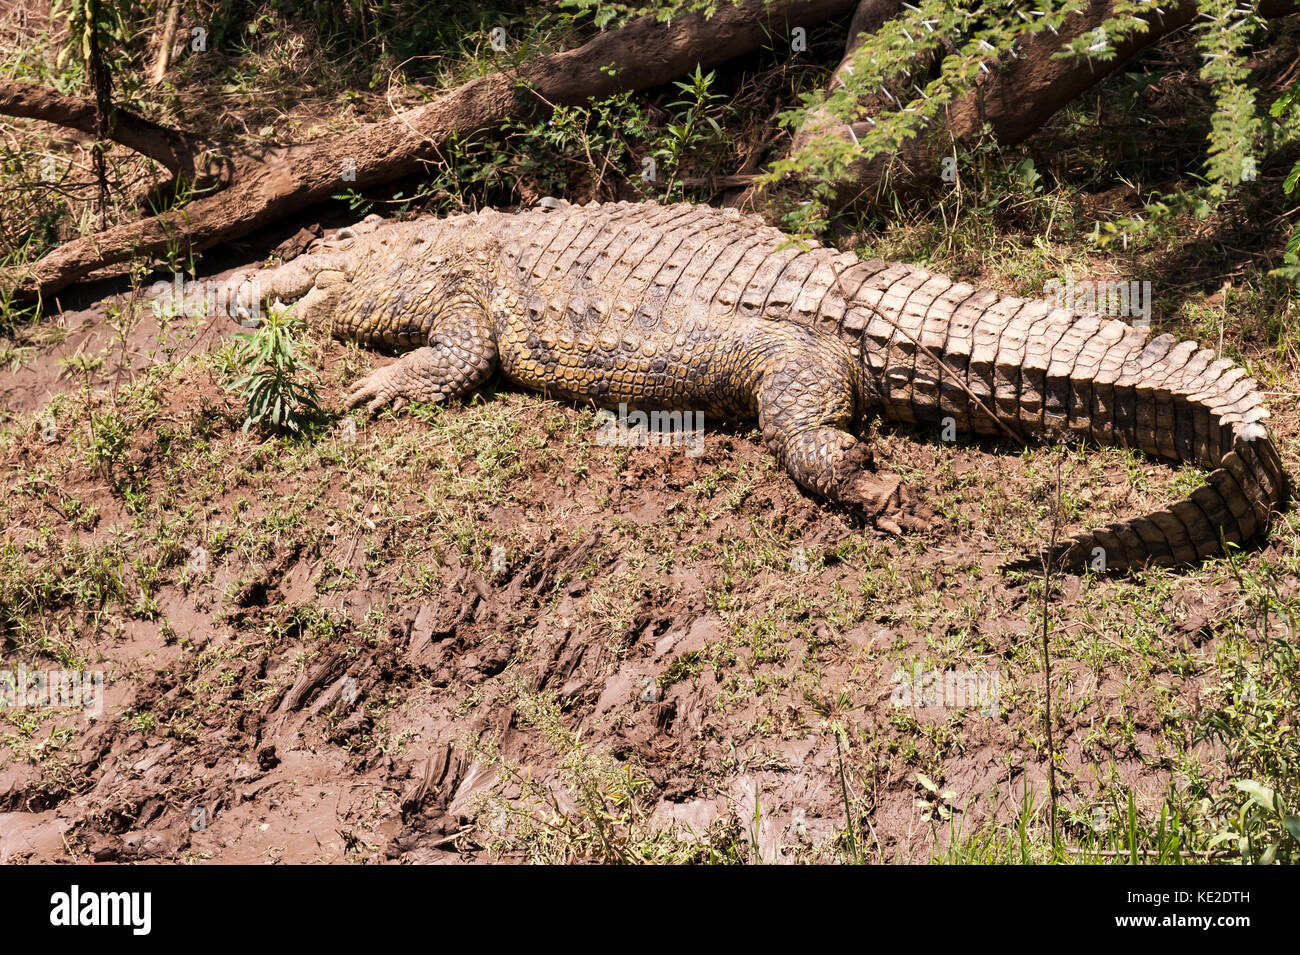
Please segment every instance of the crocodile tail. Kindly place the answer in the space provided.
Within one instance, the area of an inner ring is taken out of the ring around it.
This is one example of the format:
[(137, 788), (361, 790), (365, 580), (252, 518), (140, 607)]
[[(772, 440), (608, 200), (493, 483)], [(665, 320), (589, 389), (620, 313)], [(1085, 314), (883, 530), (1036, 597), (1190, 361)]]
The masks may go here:
[(1151, 564), (1169, 566), (1186, 564), (1223, 553), (1225, 545), (1243, 545), (1265, 531), (1289, 492), (1289, 483), (1274, 445), (1264, 426), (1258, 420), (1223, 423), (1220, 465), (1210, 471), (1207, 481), (1178, 502), (1150, 514), (1081, 533), (1058, 548), (1051, 556), (1058, 565), (1073, 569), (1122, 570)]
[(1154, 513), (1077, 535), (1054, 554), (1074, 569), (1120, 570), (1148, 565), (1182, 565), (1222, 552), (1225, 544), (1243, 545), (1265, 530), (1288, 494), (1289, 482), (1265, 423), (1268, 413), (1256, 384), (1230, 361), (1216, 358), (1214, 351), (1164, 335), (1149, 339), (1147, 332), (1115, 319), (1078, 315), (1044, 301), (1005, 296), (903, 264), (874, 261), (851, 265), (836, 277), (842, 303), (818, 315), (862, 348), (863, 359), (878, 384), (878, 407), (887, 418), (923, 425), (953, 424), (957, 429), (993, 436), (1012, 434), (1023, 439), (1065, 439), (1136, 448), (1164, 460), (1191, 463), (1209, 470), (1207, 481), (1186, 498)]

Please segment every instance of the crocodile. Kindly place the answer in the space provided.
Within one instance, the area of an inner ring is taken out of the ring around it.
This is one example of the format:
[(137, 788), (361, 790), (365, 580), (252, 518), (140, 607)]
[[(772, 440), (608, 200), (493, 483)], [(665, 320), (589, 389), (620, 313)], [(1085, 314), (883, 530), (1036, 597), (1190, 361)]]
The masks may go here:
[(1289, 481), (1265, 424), (1268, 414), (1256, 384), (1213, 350), (1107, 318), (981, 288), (903, 263), (869, 260), (810, 241), (798, 242), (754, 216), (704, 205), (618, 202), (578, 204), (547, 198), (530, 209), (391, 223), (374, 216), (311, 245), (306, 253), (274, 268), (238, 276), (234, 314), (256, 302), (291, 301), (303, 317), (363, 346), (407, 351), (357, 382), (346, 401), (371, 413), (409, 400), (446, 401), (472, 392), (498, 370), (511, 382), (549, 395), (608, 407), (680, 410), (758, 421), (765, 444), (798, 485), (896, 534), (925, 526), (931, 515), (921, 497), (897, 479), (876, 472), (871, 449), (857, 433), (865, 416), (983, 436), (1127, 446), (1164, 461), (1191, 464), (1207, 471), (1206, 482), (1167, 508), (1076, 534), (1049, 555), (1069, 568), (1113, 571), (1194, 563), (1260, 536), (1288, 494)]

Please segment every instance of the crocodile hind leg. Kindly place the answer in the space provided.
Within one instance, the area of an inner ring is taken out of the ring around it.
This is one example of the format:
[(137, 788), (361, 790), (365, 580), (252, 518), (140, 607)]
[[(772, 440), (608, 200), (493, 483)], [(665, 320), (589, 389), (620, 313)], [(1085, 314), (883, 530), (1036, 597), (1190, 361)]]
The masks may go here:
[(860, 370), (855, 358), (836, 343), (830, 348), (825, 341), (791, 349), (788, 341), (781, 358), (765, 367), (758, 393), (759, 422), (767, 445), (799, 485), (844, 507), (883, 530), (897, 534), (926, 528), (934, 515), (916, 494), (896, 477), (876, 473), (870, 447), (849, 432), (862, 411)]
[(352, 386), (346, 400), (347, 407), (352, 408), (365, 402), (367, 413), (373, 413), (391, 402), (397, 404), (410, 399), (439, 402), (462, 396), (472, 391), (487, 380), (495, 370), (498, 354), (491, 324), (483, 310), (464, 308), (437, 320), (429, 336), (429, 344), (405, 354), (395, 362), (375, 370)]

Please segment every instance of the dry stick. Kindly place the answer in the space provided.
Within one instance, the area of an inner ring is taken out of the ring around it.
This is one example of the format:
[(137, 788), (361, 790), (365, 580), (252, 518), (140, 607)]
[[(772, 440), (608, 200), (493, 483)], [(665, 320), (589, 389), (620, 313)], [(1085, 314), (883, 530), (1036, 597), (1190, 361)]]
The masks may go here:
[(1061, 490), (1061, 459), (1058, 455), (1056, 465), (1055, 484), (1049, 545), (1042, 557), (1043, 569), (1042, 626), (1042, 645), (1045, 679), (1045, 723), (1049, 762), (1048, 772), (1053, 861), (1058, 853), (1057, 806), (1057, 791), (1055, 773), (1055, 753), (1051, 714), (1051, 660), (1049, 650), (1049, 603), (1050, 597), (1052, 556), (1055, 552), (1059, 525)]
[[(232, 164), (221, 155), (222, 149), (231, 150), (231, 145), (209, 140), (202, 136), (152, 122), (119, 105), (112, 108), (108, 133), (111, 140), (155, 162), (182, 178), (197, 181), (208, 179), (215, 183), (227, 184), (232, 176)], [(97, 135), (96, 117), (97, 107), (94, 99), (65, 95), (38, 85), (19, 81), (0, 81), (0, 115), (36, 119), (83, 132), (91, 136)]]
[(111, 109), (111, 75), (103, 60), (103, 52), (100, 47), (98, 25), (96, 21), (98, 10), (93, 7), (87, 14), (91, 22), (89, 26), (89, 44), (87, 67), (92, 84), (95, 98), (95, 141), (91, 148), (93, 167), (98, 188), (99, 228), (102, 232), (107, 226), (109, 191), (106, 156), (109, 133), (109, 113)]
[(180, 9), (180, 0), (172, 0), (166, 18), (160, 39), (150, 83), (156, 86), (162, 82), (171, 64), (172, 48), (174, 43)]
[(453, 843), (473, 831), (473, 827), (469, 826), (465, 826), (460, 828), (455, 832), (441, 839), (425, 845), (424, 848), (439, 848), (445, 845)]

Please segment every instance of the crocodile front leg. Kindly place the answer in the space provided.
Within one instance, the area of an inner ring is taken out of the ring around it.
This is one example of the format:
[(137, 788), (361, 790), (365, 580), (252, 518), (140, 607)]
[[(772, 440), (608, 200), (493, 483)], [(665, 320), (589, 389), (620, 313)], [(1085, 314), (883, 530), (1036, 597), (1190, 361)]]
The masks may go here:
[(366, 402), (367, 413), (373, 413), (391, 402), (403, 402), (409, 399), (439, 402), (466, 395), (486, 381), (496, 368), (498, 353), (493, 330), (486, 311), (474, 306), (461, 306), (440, 317), (430, 332), (428, 345), (405, 354), (395, 362), (377, 369), (352, 386), (346, 400), (347, 407), (352, 408)]

